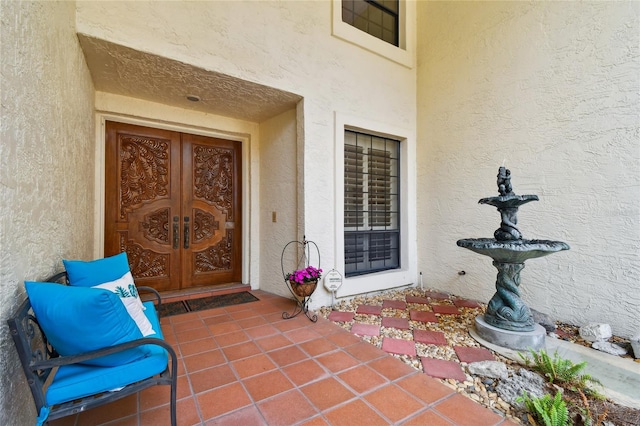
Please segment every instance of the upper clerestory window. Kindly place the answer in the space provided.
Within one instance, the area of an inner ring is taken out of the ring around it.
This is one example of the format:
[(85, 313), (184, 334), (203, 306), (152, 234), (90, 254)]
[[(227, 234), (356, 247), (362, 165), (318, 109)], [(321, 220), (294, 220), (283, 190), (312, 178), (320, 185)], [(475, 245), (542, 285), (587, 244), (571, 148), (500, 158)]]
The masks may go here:
[(357, 46), (409, 68), (413, 68), (415, 63), (416, 19), (416, 1), (400, 0), (332, 0), (332, 35), (342, 40)]
[(399, 0), (342, 0), (342, 21), (371, 35), (395, 46), (399, 46)]

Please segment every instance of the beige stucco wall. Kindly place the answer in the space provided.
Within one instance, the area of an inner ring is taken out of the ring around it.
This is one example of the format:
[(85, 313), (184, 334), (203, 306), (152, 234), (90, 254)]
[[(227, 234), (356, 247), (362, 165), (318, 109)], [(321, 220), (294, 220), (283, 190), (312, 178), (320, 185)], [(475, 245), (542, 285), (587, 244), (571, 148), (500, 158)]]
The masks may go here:
[(260, 230), (260, 289), (271, 293), (290, 296), (282, 278), (281, 255), (282, 248), (292, 240), (297, 240), (298, 216), (298, 186), (304, 185), (298, 179), (296, 136), (296, 110), (290, 110), (260, 124), (260, 212), (259, 216)]
[(5, 321), (25, 298), (23, 280), (41, 280), (61, 268), (61, 258), (90, 258), (93, 245), (93, 178), (94, 174), (93, 87), (75, 33), (75, 4), (71, 2), (2, 2), (1, 13), (2, 56), (1, 60), (0, 171), (0, 375), (0, 424), (11, 425), (32, 424), (35, 414), (33, 403)]
[(640, 145), (639, 133), (640, 89), (640, 2), (419, 2), (418, 143), (418, 201), (419, 267), (424, 273), (426, 285), (487, 302), (493, 293), (496, 273), (489, 258), (455, 246), (457, 239), (491, 237), (500, 222), (499, 214), (493, 207), (476, 204), (480, 198), (497, 195), (496, 173), (503, 161), (512, 170), (514, 191), (519, 194), (537, 194), (541, 200), (520, 207), (517, 223), (525, 238), (567, 241), (572, 250), (527, 262), (521, 276), (523, 298), (531, 307), (548, 313), (557, 319), (579, 325), (589, 322), (606, 322), (612, 325), (614, 334), (629, 336), (640, 329)]
[[(298, 196), (298, 239), (304, 234), (320, 246), (323, 265), (341, 265), (335, 255), (336, 239), (335, 219), (336, 199), (335, 172), (336, 157), (343, 155), (334, 148), (335, 113), (364, 117), (372, 123), (389, 123), (412, 131), (416, 127), (415, 70), (364, 49), (332, 35), (332, 2), (285, 2), (275, 1), (241, 2), (104, 2), (78, 2), (77, 13), (77, 31), (89, 36), (194, 65), (200, 68), (259, 83), (304, 97), (296, 112), (296, 132), (299, 160), (297, 167), (303, 173), (304, 191)], [(270, 226), (269, 188), (262, 184), (259, 200), (265, 207), (253, 203), (250, 207), (260, 214), (259, 226)], [(269, 262), (280, 255), (282, 249), (277, 242), (271, 245), (262, 242), (260, 256), (266, 256)], [(314, 305), (330, 303), (330, 294), (321, 289), (314, 296)], [(259, 175), (276, 179), (281, 170), (272, 168), (267, 171), (261, 170)], [(260, 274), (259, 280), (281, 279), (269, 270)], [(263, 263), (258, 256), (250, 256), (251, 265)], [(278, 130), (278, 125), (265, 124), (265, 131)], [(252, 246), (263, 240), (264, 234), (251, 241)], [(270, 268), (279, 269), (279, 262)]]

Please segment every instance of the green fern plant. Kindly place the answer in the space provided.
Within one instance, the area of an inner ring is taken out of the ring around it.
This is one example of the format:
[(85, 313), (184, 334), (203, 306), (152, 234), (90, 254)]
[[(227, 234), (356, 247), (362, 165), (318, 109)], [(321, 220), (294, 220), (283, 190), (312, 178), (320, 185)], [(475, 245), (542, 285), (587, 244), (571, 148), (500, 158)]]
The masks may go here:
[(587, 363), (585, 361), (575, 364), (571, 361), (560, 357), (556, 351), (552, 358), (544, 349), (537, 352), (530, 350), (531, 359), (520, 353), (520, 356), (528, 367), (544, 375), (550, 383), (558, 383), (563, 385), (574, 391), (580, 390), (597, 397), (600, 396), (598, 392), (587, 385), (592, 384), (601, 385), (600, 381), (587, 374), (581, 374), (582, 370), (586, 367)]
[(539, 425), (550, 426), (567, 426), (571, 424), (568, 409), (562, 397), (562, 393), (558, 391), (553, 399), (549, 394), (539, 398), (530, 398), (525, 391), (522, 396), (517, 398), (516, 401), (523, 402), (530, 414), (529, 421), (535, 426)]

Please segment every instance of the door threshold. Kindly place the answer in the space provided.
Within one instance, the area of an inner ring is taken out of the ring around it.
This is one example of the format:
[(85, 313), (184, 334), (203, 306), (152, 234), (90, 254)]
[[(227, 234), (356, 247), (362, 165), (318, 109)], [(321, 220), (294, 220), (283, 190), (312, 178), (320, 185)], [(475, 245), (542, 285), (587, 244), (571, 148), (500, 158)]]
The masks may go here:
[(190, 289), (160, 292), (163, 303), (167, 303), (213, 296), (217, 296), (226, 294), (237, 293), (251, 290), (251, 286), (247, 284), (237, 283), (229, 283), (220, 285), (199, 287)]

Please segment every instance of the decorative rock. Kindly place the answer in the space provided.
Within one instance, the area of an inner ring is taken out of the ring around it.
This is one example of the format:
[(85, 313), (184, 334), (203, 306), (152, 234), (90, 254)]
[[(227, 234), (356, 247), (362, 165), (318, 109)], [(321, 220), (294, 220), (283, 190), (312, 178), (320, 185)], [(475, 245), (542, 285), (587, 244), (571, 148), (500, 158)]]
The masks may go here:
[(533, 398), (539, 398), (545, 395), (546, 391), (546, 384), (544, 378), (538, 374), (522, 368), (519, 372), (504, 380), (500, 381), (496, 388), (498, 395), (509, 404), (520, 407), (524, 407), (522, 403), (515, 401), (526, 391), (529, 396)]
[(469, 373), (472, 374), (487, 377), (501, 379), (506, 379), (508, 376), (508, 371), (505, 363), (497, 361), (480, 361), (471, 363), (468, 366)]
[(599, 341), (603, 341), (609, 339), (612, 335), (611, 325), (607, 324), (592, 323), (587, 325), (580, 327), (579, 332), (580, 336), (585, 340), (592, 342)]
[(548, 314), (543, 313), (533, 309), (531, 309), (532, 314), (534, 321), (544, 327), (547, 332), (551, 333), (555, 331), (557, 327), (555, 323)]
[(635, 359), (640, 359), (640, 333), (639, 333), (632, 337), (631, 336), (630, 342), (633, 349)]
[(616, 344), (603, 341), (597, 341), (592, 344), (592, 348), (596, 349), (609, 354), (619, 356), (624, 355), (628, 352), (623, 348)]

